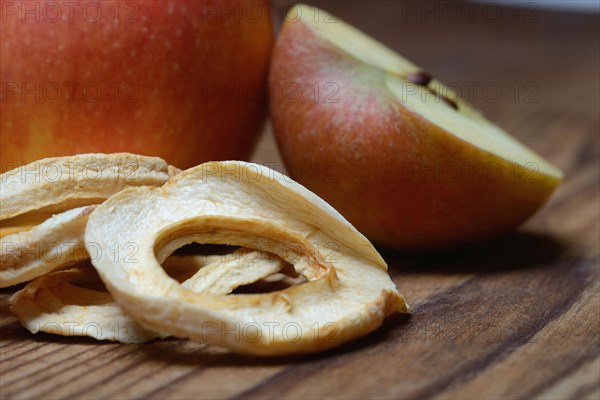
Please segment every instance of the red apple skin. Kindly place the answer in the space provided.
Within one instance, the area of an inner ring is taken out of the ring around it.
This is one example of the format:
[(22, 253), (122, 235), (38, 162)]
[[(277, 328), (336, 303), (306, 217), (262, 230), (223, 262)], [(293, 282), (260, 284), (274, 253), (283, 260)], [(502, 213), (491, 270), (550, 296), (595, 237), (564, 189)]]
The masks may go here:
[[(2, 1), (1, 48), (0, 66), (2, 87), (0, 122), (0, 158), (4, 170), (42, 158), (92, 152), (129, 152), (160, 157), (183, 169), (211, 160), (242, 159), (249, 157), (266, 117), (266, 81), (273, 38), (271, 15), (266, 2), (232, 0), (79, 2), (71, 8), (57, 1), (59, 9), (45, 1), (28, 2)], [(58, 11), (66, 19), (57, 21)]]
[[(330, 203), (373, 242), (388, 247), (406, 250), (445, 248), (485, 239), (513, 229), (533, 214), (548, 197), (557, 183), (558, 179), (522, 168), (459, 139), (405, 108), (383, 84), (383, 73), (354, 59), (317, 35), (312, 29), (301, 22), (284, 24), (274, 49), (269, 81), (271, 85), (270, 112), (279, 148), (291, 176)], [(290, 88), (287, 94), (282, 88), (294, 84), (302, 86), (302, 97)], [(315, 81), (322, 92), (315, 102)], [(331, 82), (338, 88), (333, 96), (335, 89), (323, 90)], [(437, 166), (441, 169), (439, 174), (431, 173)]]

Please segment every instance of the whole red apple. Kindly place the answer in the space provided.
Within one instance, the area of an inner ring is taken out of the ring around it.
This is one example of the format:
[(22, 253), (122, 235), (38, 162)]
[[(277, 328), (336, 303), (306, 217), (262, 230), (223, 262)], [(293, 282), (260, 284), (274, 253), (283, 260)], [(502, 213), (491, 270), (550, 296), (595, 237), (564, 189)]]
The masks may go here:
[(373, 242), (400, 249), (417, 249), (445, 247), (488, 238), (514, 228), (533, 214), (548, 198), (562, 177), (561, 172), (487, 120), (467, 103), (457, 98), (451, 90), (393, 51), (332, 16), (313, 7), (297, 6), (289, 12), (275, 46), (270, 75), (270, 111), (279, 148), (291, 176), (328, 201)]
[(1, 86), (0, 155), (3, 170), (41, 158), (79, 153), (124, 151), (161, 157), (183, 169), (209, 160), (243, 159), (249, 156), (264, 121), (266, 110), (265, 85), (273, 37), (270, 11), (265, 1), (245, 0), (139, 1), (3, 1), (1, 2), (0, 55)]

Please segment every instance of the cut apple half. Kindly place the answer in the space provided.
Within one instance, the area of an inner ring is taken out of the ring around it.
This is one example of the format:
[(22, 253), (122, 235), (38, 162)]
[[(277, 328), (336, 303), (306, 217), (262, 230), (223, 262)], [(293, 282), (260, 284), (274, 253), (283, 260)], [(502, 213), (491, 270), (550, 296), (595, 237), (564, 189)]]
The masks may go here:
[[(270, 115), (279, 150), (291, 177), (322, 197), (332, 205), (374, 243), (399, 249), (418, 249), (445, 248), (484, 240), (510, 231), (531, 217), (548, 199), (562, 178), (560, 171), (488, 120), (472, 106), (459, 98), (454, 90), (434, 79), (422, 69), (353, 27), (314, 7), (298, 5), (291, 11), (282, 26), (273, 53), (269, 78), (273, 90), (270, 94)], [(301, 96), (285, 89), (294, 86)]]
[(294, 13), (308, 27), (312, 28), (314, 32), (337, 48), (342, 50), (361, 62), (383, 72), (387, 89), (399, 100), (402, 105), (437, 126), (460, 139), (483, 150), (496, 155), (508, 161), (530, 168), (535, 168), (537, 172), (559, 179), (563, 176), (562, 172), (491, 122), (469, 104), (458, 97), (452, 89), (425, 74), (423, 70), (387, 47), (353, 27), (321, 10), (315, 19), (315, 8), (304, 5), (297, 5)]

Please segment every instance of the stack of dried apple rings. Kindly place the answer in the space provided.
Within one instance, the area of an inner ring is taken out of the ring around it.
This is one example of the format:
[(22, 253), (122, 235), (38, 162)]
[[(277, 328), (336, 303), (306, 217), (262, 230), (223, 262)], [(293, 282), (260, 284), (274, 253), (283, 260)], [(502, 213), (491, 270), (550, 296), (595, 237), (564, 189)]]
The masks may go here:
[[(3, 287), (35, 279), (12, 297), (10, 306), (26, 329), (68, 335), (83, 335), (124, 342), (140, 342), (159, 337), (174, 336), (222, 346), (237, 352), (256, 355), (277, 355), (314, 352), (333, 347), (376, 330), (390, 313), (409, 311), (386, 271), (386, 264), (366, 238), (324, 201), (289, 178), (260, 165), (235, 161), (206, 163), (182, 172), (159, 159), (125, 154), (89, 155), (41, 160), (37, 166), (97, 163), (96, 171), (110, 171), (113, 179), (92, 181), (84, 173), (89, 167), (73, 168), (71, 178), (49, 184), (42, 179), (22, 183), (21, 172), (43, 170), (30, 165), (2, 174), (2, 229), (10, 233), (2, 237), (2, 264), (0, 278)], [(268, 293), (230, 294), (238, 288), (276, 275), (291, 280), (298, 276), (307, 282)], [(172, 253), (183, 245), (194, 243), (240, 246), (231, 255), (177, 256)], [(45, 259), (43, 250), (35, 257), (26, 257), (29, 244), (74, 241), (70, 255)], [(119, 165), (128, 162), (137, 162), (136, 172), (126, 179)]]
[(1, 175), (0, 206), (0, 228), (2, 244), (1, 250), (0, 287), (5, 287), (24, 282), (87, 259), (88, 255), (83, 246), (83, 235), (89, 215), (100, 203), (121, 190), (135, 186), (160, 186), (178, 171), (159, 158), (146, 157), (123, 153), (111, 154), (88, 154), (71, 157), (48, 158), (9, 171)]

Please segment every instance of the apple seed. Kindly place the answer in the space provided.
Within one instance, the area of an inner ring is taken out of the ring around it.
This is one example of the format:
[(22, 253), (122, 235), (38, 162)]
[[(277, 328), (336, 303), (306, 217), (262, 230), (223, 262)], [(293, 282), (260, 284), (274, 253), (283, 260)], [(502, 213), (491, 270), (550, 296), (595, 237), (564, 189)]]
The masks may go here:
[(408, 80), (413, 83), (417, 85), (423, 86), (427, 86), (433, 78), (430, 75), (423, 71), (418, 71), (420, 72), (413, 73), (408, 75)]

